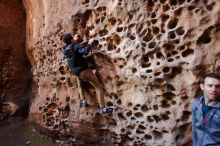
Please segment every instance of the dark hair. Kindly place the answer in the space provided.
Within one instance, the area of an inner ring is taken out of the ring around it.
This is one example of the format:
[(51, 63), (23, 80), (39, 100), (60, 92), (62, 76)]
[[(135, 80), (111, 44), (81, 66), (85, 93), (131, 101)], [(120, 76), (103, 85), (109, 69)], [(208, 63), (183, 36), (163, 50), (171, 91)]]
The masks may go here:
[(69, 33), (65, 34), (62, 36), (62, 41), (66, 44), (68, 45), (69, 43), (70, 45), (73, 38), (71, 34)]
[(204, 83), (205, 79), (205, 78), (209, 77), (214, 78), (220, 80), (220, 74), (218, 73), (210, 73), (206, 74), (203, 78), (202, 83)]

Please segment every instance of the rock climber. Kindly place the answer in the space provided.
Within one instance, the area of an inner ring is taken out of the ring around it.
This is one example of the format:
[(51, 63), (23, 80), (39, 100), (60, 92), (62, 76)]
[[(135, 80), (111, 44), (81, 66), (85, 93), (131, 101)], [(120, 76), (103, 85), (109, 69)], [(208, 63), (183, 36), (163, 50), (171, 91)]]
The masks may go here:
[(113, 108), (108, 107), (105, 105), (104, 96), (107, 96), (107, 94), (103, 88), (103, 87), (97, 77), (88, 66), (88, 64), (85, 58), (83, 57), (89, 54), (92, 48), (92, 39), (88, 42), (81, 44), (82, 43), (79, 43), (83, 41), (81, 37), (77, 34), (73, 35), (70, 33), (66, 33), (68, 34), (64, 34), (61, 38), (65, 45), (62, 49), (63, 54), (66, 59), (70, 69), (73, 74), (76, 75), (77, 82), (79, 95), (80, 97), (80, 108), (87, 107), (88, 107), (88, 103), (85, 99), (82, 85), (82, 81), (87, 81), (95, 88), (98, 101), (99, 105), (98, 113), (103, 114), (107, 113), (111, 113), (113, 112)]

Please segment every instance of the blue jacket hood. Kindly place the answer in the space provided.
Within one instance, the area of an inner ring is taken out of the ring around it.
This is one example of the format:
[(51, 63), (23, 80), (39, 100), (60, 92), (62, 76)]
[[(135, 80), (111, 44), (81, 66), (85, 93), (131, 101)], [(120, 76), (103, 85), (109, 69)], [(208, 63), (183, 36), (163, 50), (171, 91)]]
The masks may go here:
[(67, 61), (71, 71), (72, 71), (73, 74), (77, 75), (83, 70), (87, 69), (88, 67), (88, 65), (84, 57), (82, 56), (87, 55), (88, 55), (91, 50), (91, 45), (87, 44), (82, 45), (78, 44), (71, 44), (64, 46), (62, 49), (62, 51)]

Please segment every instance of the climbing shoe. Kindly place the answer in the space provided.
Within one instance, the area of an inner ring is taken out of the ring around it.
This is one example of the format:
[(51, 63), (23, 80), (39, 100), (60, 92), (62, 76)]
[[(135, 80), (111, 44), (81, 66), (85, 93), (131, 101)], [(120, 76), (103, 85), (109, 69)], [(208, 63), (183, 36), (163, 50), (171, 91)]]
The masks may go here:
[(80, 108), (87, 108), (88, 106), (88, 104), (86, 100), (80, 100)]
[(110, 115), (113, 111), (113, 108), (110, 108), (106, 107), (104, 108), (100, 108), (97, 112), (97, 113), (102, 114), (110, 113)]

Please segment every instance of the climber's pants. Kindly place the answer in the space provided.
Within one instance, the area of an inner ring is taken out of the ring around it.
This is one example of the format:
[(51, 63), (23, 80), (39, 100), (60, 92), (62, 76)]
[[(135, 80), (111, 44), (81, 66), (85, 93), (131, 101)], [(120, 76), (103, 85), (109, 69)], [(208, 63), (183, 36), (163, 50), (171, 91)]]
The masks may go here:
[(86, 69), (86, 70), (81, 71), (78, 76), (77, 79), (78, 88), (79, 92), (81, 101), (83, 98), (84, 100), (84, 94), (82, 86), (82, 81), (87, 81), (94, 87), (96, 91), (96, 95), (98, 99), (99, 107), (101, 108), (105, 107), (104, 96), (106, 96), (106, 93), (97, 77), (90, 69)]

